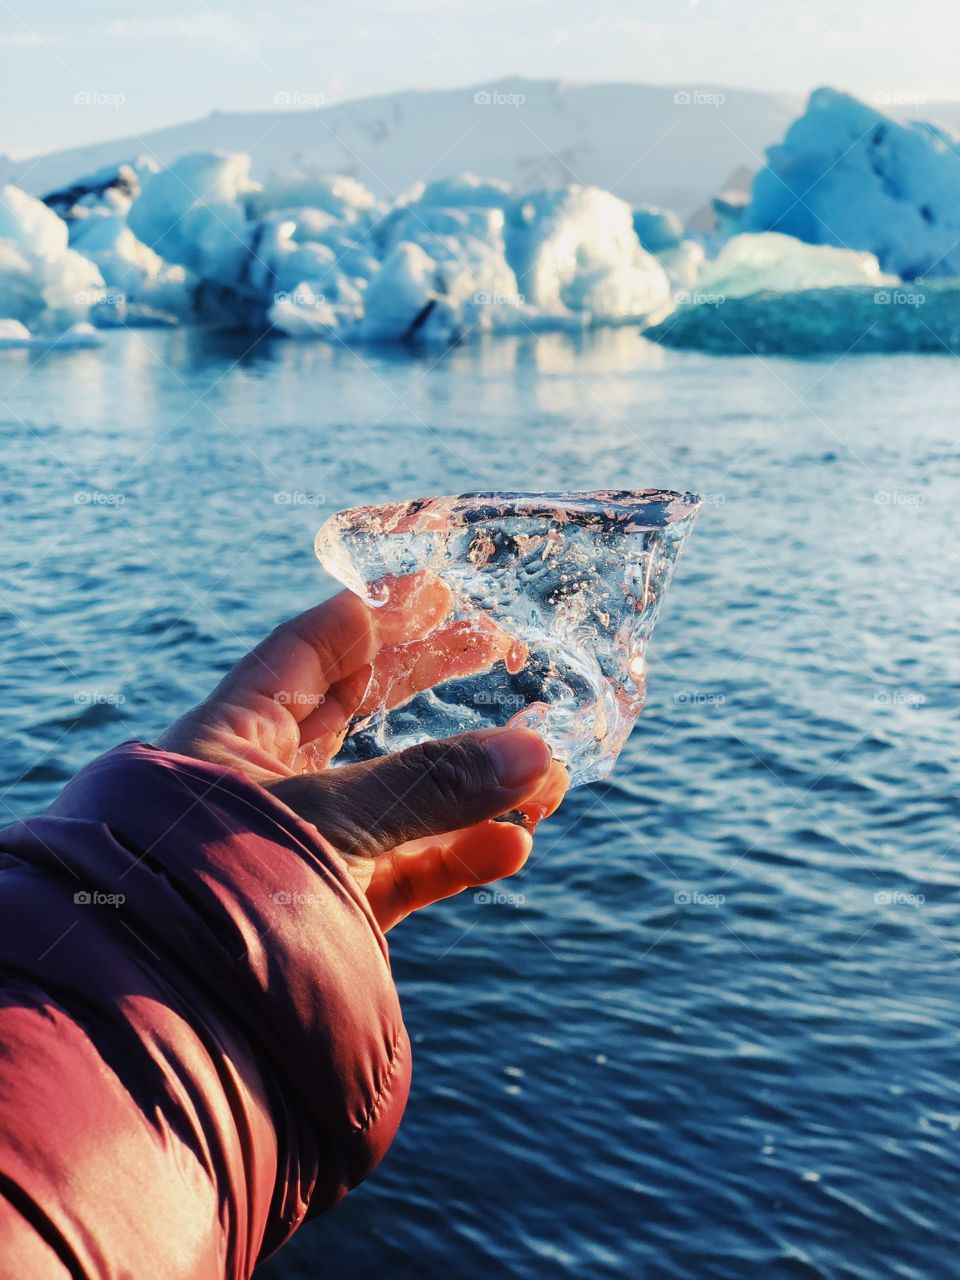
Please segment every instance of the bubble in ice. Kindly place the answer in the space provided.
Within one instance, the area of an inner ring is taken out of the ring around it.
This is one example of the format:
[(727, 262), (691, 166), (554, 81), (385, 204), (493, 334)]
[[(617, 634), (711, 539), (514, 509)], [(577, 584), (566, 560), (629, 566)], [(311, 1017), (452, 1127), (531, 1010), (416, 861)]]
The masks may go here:
[[(682, 547), (702, 506), (696, 494), (657, 490), (595, 492), (466, 494), (352, 508), (329, 517), (316, 536), (316, 553), (326, 570), (375, 608), (388, 603), (394, 578), (422, 571), (438, 576), (452, 592), (452, 611), (436, 628), (426, 648), (434, 652), (439, 678), (435, 686), (408, 696), (415, 660), (424, 661), (422, 643), (396, 678), (377, 687), (377, 704), (354, 718), (336, 763), (349, 763), (402, 749), (421, 741), (494, 726), (524, 725), (540, 731), (577, 785), (606, 777), (645, 702), (645, 651)], [(470, 669), (469, 653), (484, 653), (482, 669)]]

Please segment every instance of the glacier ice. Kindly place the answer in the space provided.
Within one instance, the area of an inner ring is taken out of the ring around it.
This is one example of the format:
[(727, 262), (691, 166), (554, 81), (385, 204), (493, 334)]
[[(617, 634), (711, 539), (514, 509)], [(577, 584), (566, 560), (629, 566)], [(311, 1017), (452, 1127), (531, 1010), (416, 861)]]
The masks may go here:
[(75, 180), (65, 187), (50, 192), (44, 196), (43, 203), (69, 224), (97, 214), (125, 214), (140, 191), (143, 177), (159, 170), (159, 165), (151, 156), (142, 156), (118, 165), (109, 165)]
[(528, 303), (550, 315), (578, 312), (606, 320), (648, 317), (662, 309), (669, 301), (670, 287), (666, 273), (655, 257), (644, 250), (637, 239), (630, 206), (615, 196), (597, 188), (575, 186), (516, 199), (508, 213), (506, 232), (507, 252), (516, 273), (520, 292)]
[(201, 277), (227, 282), (233, 278), (246, 257), (246, 215), (240, 197), (258, 189), (249, 177), (251, 161), (247, 154), (214, 152), (183, 156), (168, 167), (145, 178), (140, 195), (133, 201), (126, 219), (133, 234), (167, 260), (193, 270)]
[(96, 264), (68, 247), (68, 229), (66, 223), (40, 201), (18, 188), (8, 185), (0, 189), (0, 314), (44, 333), (59, 333), (75, 323), (85, 321), (92, 307), (103, 299), (104, 281)]
[[(71, 245), (99, 268), (107, 289), (102, 307), (113, 310), (115, 322), (129, 324), (136, 318), (157, 320), (166, 315), (172, 322), (192, 317), (194, 278), (184, 267), (165, 262), (156, 252), (136, 238), (121, 214), (103, 214), (72, 223), (70, 229)], [(99, 306), (96, 312), (97, 323), (109, 323), (109, 318)]]
[(684, 231), (683, 224), (677, 214), (670, 210), (660, 209), (653, 206), (641, 206), (633, 210), (633, 226), (642, 247), (650, 253), (658, 254), (665, 250), (675, 249), (680, 245)]
[(444, 627), (459, 627), (457, 654), (464, 652), (463, 630), (497, 641), (486, 649), (483, 671), (464, 671), (460, 663), (434, 687), (396, 705), (389, 686), (379, 688), (379, 705), (352, 722), (338, 764), (398, 750), (420, 741), (492, 726), (524, 724), (542, 733), (576, 786), (608, 775), (645, 699), (644, 654), (681, 550), (702, 505), (696, 495), (648, 490), (583, 493), (481, 493), (355, 508), (332, 515), (317, 533), (316, 552), (326, 570), (374, 607), (389, 600), (389, 576), (424, 571), (438, 575), (453, 591), (453, 611), (431, 638), (435, 652), (442, 651)]
[(742, 297), (729, 297), (721, 303), (680, 306), (644, 336), (669, 347), (698, 350), (720, 355), (776, 355), (809, 356), (906, 352), (960, 355), (960, 284), (952, 281), (925, 281), (922, 285), (908, 284), (880, 288), (854, 287), (810, 288), (790, 293), (765, 292)]
[(727, 297), (742, 297), (765, 291), (779, 293), (844, 286), (869, 285), (876, 287), (899, 283), (898, 277), (882, 273), (875, 255), (826, 245), (811, 245), (784, 234), (771, 232), (759, 234), (742, 233), (725, 242), (716, 258), (706, 263), (697, 278), (696, 287), (699, 293)]
[[(299, 271), (298, 283), (269, 305), (269, 321), (292, 336), (313, 336), (334, 330), (351, 339), (381, 341), (417, 339), (442, 345), (479, 332), (571, 327), (588, 323), (643, 319), (658, 313), (670, 302), (670, 279), (663, 265), (639, 245), (628, 204), (595, 188), (570, 187), (518, 197), (503, 184), (468, 176), (420, 187), (371, 225), (353, 257), (346, 245), (336, 254), (336, 270)], [(273, 265), (275, 259), (260, 246), (257, 253)]]
[(834, 245), (874, 252), (882, 269), (905, 278), (960, 275), (960, 140), (929, 122), (899, 123), (851, 96), (823, 87), (812, 94), (805, 113), (790, 126), (782, 143), (767, 150), (767, 165), (757, 173), (741, 225), (744, 231), (780, 231), (814, 244)]
[[(858, 351), (875, 344), (925, 344), (924, 322), (950, 347), (952, 294), (933, 290), (927, 310), (865, 313), (869, 292), (895, 288), (918, 277), (960, 275), (960, 144), (944, 131), (923, 124), (899, 124), (846, 95), (819, 89), (756, 177), (747, 203), (732, 191), (715, 198), (716, 233), (686, 231), (669, 208), (630, 205), (607, 190), (576, 185), (521, 192), (498, 178), (470, 174), (419, 182), (389, 203), (354, 177), (306, 170), (253, 180), (249, 155), (226, 152), (192, 153), (163, 168), (146, 157), (102, 168), (38, 200), (12, 186), (0, 193), (0, 316), (49, 336), (91, 318), (100, 327), (195, 320), (345, 342), (415, 342), (442, 346), (483, 334), (629, 323), (644, 327), (657, 342), (723, 344), (722, 325), (742, 324), (745, 341), (762, 343), (762, 327), (772, 325), (771, 349), (793, 337), (807, 351), (816, 321), (827, 326), (820, 345), (832, 351), (869, 316)], [(770, 294), (784, 299), (783, 324), (774, 324)], [(722, 315), (691, 314), (724, 303)]]

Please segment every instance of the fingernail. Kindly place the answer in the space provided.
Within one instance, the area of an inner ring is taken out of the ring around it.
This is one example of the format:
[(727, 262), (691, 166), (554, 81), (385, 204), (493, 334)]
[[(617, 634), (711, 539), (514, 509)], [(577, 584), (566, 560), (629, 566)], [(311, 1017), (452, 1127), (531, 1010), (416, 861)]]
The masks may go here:
[(500, 785), (508, 789), (516, 789), (546, 773), (550, 766), (552, 758), (549, 747), (541, 737), (531, 730), (519, 728), (497, 733), (485, 741), (484, 746), (491, 760)]

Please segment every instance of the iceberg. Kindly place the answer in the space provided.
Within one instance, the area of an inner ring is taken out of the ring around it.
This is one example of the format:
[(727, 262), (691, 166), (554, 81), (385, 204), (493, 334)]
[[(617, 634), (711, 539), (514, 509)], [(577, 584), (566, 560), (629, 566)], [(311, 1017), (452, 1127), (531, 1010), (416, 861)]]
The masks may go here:
[[(332, 515), (317, 533), (316, 552), (326, 570), (376, 608), (389, 600), (390, 576), (423, 571), (435, 574), (453, 590), (453, 612), (427, 644), (442, 653), (446, 627), (457, 637), (448, 677), (429, 690), (400, 699), (388, 684), (377, 688), (377, 705), (353, 720), (337, 764), (379, 755), (425, 740), (504, 724), (525, 725), (541, 732), (576, 786), (608, 775), (645, 702), (644, 654), (680, 553), (700, 510), (701, 500), (693, 494), (648, 490), (583, 493), (481, 493), (355, 508)], [(483, 661), (464, 666), (465, 655), (483, 651)], [(411, 649), (407, 674), (418, 655)]]
[(810, 245), (777, 232), (739, 234), (726, 242), (717, 257), (703, 266), (691, 291), (676, 294), (681, 305), (644, 333), (649, 339), (668, 346), (703, 350), (718, 354), (843, 354), (847, 352), (956, 350), (959, 290), (945, 283), (938, 288), (905, 284), (896, 276), (881, 272), (875, 255), (823, 245)]
[(106, 296), (102, 305), (112, 310), (113, 316), (106, 316), (101, 307), (94, 313), (97, 323), (128, 323), (154, 315), (160, 323), (192, 318), (195, 280), (183, 267), (167, 263), (150, 248), (135, 237), (121, 213), (88, 217), (70, 224), (71, 245), (97, 266), (106, 285)]
[(113, 214), (127, 212), (133, 200), (140, 193), (142, 176), (159, 171), (160, 166), (151, 156), (141, 156), (135, 160), (117, 165), (108, 165), (44, 196), (42, 202), (68, 223), (81, 220), (95, 213)]
[(245, 201), (249, 216), (254, 219), (265, 217), (268, 213), (297, 208), (306, 208), (327, 214), (335, 221), (364, 219), (379, 207), (376, 198), (364, 185), (352, 177), (308, 172), (271, 180), (261, 188), (247, 187)]
[(641, 206), (633, 210), (633, 227), (642, 247), (649, 252), (655, 254), (677, 248), (683, 238), (683, 225), (679, 217), (671, 210), (660, 209), (653, 206)]
[[(591, 188), (571, 187), (516, 198), (504, 184), (469, 176), (419, 187), (371, 225), (361, 241), (339, 241), (333, 263), (311, 270), (296, 261), (297, 285), (268, 301), (268, 321), (290, 336), (337, 335), (355, 341), (418, 341), (442, 346), (476, 333), (563, 328), (652, 317), (669, 305), (671, 285), (666, 267), (639, 245), (629, 206), (608, 193)], [(256, 252), (279, 280), (276, 245), (267, 250), (261, 241)], [(690, 254), (677, 247), (678, 268), (690, 275)], [(324, 226), (319, 232), (329, 246), (334, 228)]]
[[(304, 169), (254, 182), (247, 154), (216, 151), (186, 154), (164, 168), (145, 158), (103, 168), (38, 200), (10, 186), (0, 198), (0, 313), (30, 330), (53, 333), (90, 319), (101, 327), (197, 320), (329, 341), (447, 345), (481, 334), (632, 324), (644, 327), (655, 341), (720, 349), (735, 336), (738, 348), (761, 349), (767, 328), (771, 351), (794, 338), (800, 351), (844, 349), (841, 342), (870, 331), (856, 346), (921, 343), (924, 318), (949, 343), (953, 305), (950, 292), (936, 292), (928, 310), (883, 315), (864, 312), (874, 293), (900, 289), (903, 280), (960, 270), (960, 145), (931, 125), (899, 125), (850, 97), (820, 89), (756, 177), (748, 202), (737, 195), (738, 174), (714, 203), (718, 232), (689, 233), (669, 208), (629, 204), (599, 187), (570, 185), (521, 193), (500, 179), (469, 174), (416, 183), (390, 204), (353, 177)], [(782, 324), (772, 320), (775, 297), (785, 298)], [(811, 332), (816, 321), (826, 326), (818, 339)]]
[(86, 322), (80, 322), (59, 333), (48, 333), (32, 334), (21, 322), (11, 319), (0, 319), (0, 350), (19, 349), (33, 349), (47, 353), (52, 351), (85, 349), (102, 345), (102, 340), (94, 327)]
[(645, 330), (645, 337), (668, 347), (697, 350), (719, 355), (780, 355), (810, 357), (830, 355), (919, 352), (960, 355), (960, 284), (947, 281), (926, 281), (920, 286), (807, 288), (793, 293), (765, 292), (744, 297), (731, 296), (713, 303), (680, 306), (657, 325)]
[(671, 286), (675, 291), (675, 300), (688, 293), (694, 288), (704, 269), (706, 258), (704, 247), (700, 241), (692, 239), (684, 239), (675, 248), (663, 250), (657, 255), (657, 259), (667, 274)]
[(670, 303), (670, 284), (665, 270), (653, 255), (643, 249), (635, 233), (630, 206), (610, 193), (591, 187), (574, 186), (517, 199), (508, 211), (506, 238), (507, 255), (515, 271), (521, 293), (529, 304), (548, 314), (582, 313), (590, 318), (610, 321), (650, 317)]
[(246, 237), (247, 221), (242, 197), (261, 188), (249, 178), (251, 163), (248, 154), (216, 152), (186, 155), (144, 180), (141, 193), (132, 203), (126, 219), (134, 235), (164, 259), (190, 269), (200, 277), (227, 283), (238, 278), (251, 253)]
[(876, 255), (825, 245), (811, 245), (784, 234), (770, 232), (754, 234), (746, 233), (737, 235), (726, 241), (715, 259), (705, 263), (697, 278), (696, 288), (699, 293), (726, 297), (742, 297), (761, 292), (779, 293), (844, 286), (868, 285), (878, 288), (884, 285), (900, 283), (897, 276), (882, 273)]
[(805, 113), (790, 126), (782, 143), (767, 150), (767, 164), (754, 178), (750, 199), (740, 224), (743, 231), (778, 231), (812, 244), (840, 246), (874, 253), (882, 269), (909, 280), (926, 276), (960, 276), (960, 139), (928, 122), (899, 123), (850, 96), (824, 87), (812, 93)]
[(105, 283), (97, 266), (79, 253), (68, 248), (68, 225), (42, 202), (16, 187), (8, 185), (0, 189), (0, 305), (5, 317), (46, 334), (58, 333), (86, 320), (92, 307), (103, 300)]

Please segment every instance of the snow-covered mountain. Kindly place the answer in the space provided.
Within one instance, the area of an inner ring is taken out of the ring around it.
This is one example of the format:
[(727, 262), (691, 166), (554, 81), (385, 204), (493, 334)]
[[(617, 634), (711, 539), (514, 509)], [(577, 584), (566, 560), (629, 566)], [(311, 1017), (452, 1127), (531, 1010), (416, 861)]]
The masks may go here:
[(686, 218), (726, 185), (735, 170), (756, 171), (763, 163), (765, 148), (779, 139), (803, 106), (800, 97), (701, 85), (572, 85), (554, 81), (512, 79), (460, 89), (403, 92), (319, 108), (246, 114), (226, 113), (136, 136), (17, 161), (0, 158), (0, 177), (40, 196), (101, 167), (148, 153), (165, 166), (183, 154), (219, 148), (251, 153), (254, 178), (265, 180), (294, 169), (317, 169), (356, 177), (377, 196), (395, 198), (419, 179), (433, 180), (468, 172), (504, 179), (520, 191), (572, 183), (595, 184), (634, 204), (643, 202), (670, 207)]

